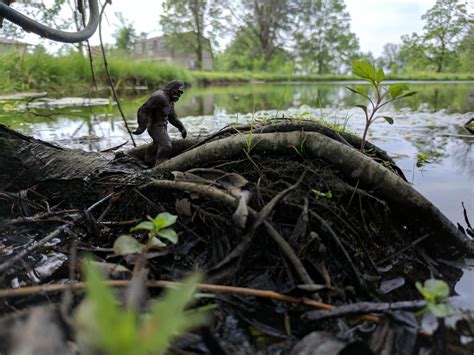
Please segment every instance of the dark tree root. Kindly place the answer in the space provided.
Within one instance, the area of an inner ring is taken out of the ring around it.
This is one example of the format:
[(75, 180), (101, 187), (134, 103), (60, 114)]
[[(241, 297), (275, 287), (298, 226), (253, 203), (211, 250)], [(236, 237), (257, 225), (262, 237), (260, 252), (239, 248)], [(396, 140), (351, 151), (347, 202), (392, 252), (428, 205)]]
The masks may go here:
[(280, 132), (268, 134), (236, 135), (209, 143), (194, 149), (187, 151), (152, 169), (152, 174), (156, 176), (164, 175), (173, 171), (185, 171), (195, 167), (207, 165), (217, 161), (237, 159), (250, 144), (252, 153), (267, 154), (295, 155), (296, 149), (308, 159), (316, 158), (324, 160), (342, 172), (348, 179), (359, 182), (367, 190), (387, 201), (391, 206), (400, 211), (408, 218), (414, 214), (431, 226), (435, 237), (430, 240), (439, 246), (454, 244), (462, 253), (473, 254), (474, 248), (472, 243), (442, 212), (405, 181), (382, 165), (356, 150), (316, 132)]

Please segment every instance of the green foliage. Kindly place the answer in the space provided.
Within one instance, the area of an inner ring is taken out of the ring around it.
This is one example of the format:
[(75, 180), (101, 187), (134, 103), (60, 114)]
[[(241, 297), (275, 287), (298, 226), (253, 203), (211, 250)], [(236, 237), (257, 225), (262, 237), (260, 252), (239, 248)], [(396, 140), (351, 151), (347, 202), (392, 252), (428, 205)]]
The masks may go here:
[(431, 312), (438, 318), (444, 318), (454, 313), (455, 313), (455, 309), (450, 305), (445, 302), (449, 296), (449, 287), (447, 283), (442, 280), (430, 279), (425, 281), (424, 286), (420, 282), (416, 282), (416, 286), (417, 290), (421, 293), (425, 300), (427, 304), (425, 308), (421, 310), (421, 313)]
[(162, 238), (167, 240), (174, 244), (178, 242), (178, 237), (176, 233), (172, 228), (168, 228), (176, 222), (177, 216), (165, 212), (159, 214), (154, 218), (147, 216), (148, 221), (144, 221), (135, 226), (130, 229), (131, 232), (136, 231), (148, 231), (148, 239), (145, 244), (139, 243), (136, 239), (129, 235), (121, 235), (114, 243), (114, 253), (117, 255), (125, 255), (137, 253), (151, 249), (165, 247), (166, 245), (157, 238)]
[(331, 191), (324, 192), (318, 191), (320, 190), (313, 189), (312, 191), (314, 192), (317, 198), (330, 199), (332, 199), (333, 195)]
[(112, 354), (116, 355), (143, 354), (164, 354), (174, 337), (186, 331), (202, 324), (205, 320), (205, 315), (201, 312), (186, 311), (185, 307), (190, 304), (200, 276), (196, 274), (183, 281), (182, 285), (175, 288), (167, 289), (161, 299), (155, 301), (151, 304), (149, 313), (143, 317), (135, 310), (121, 308), (117, 299), (110, 288), (105, 285), (103, 277), (95, 268), (91, 262), (86, 264), (86, 298), (75, 313), (74, 322), (78, 343), (82, 352), (90, 354)]
[[(0, 74), (2, 78), (0, 82), (0, 91), (21, 91), (34, 89), (48, 91), (60, 90), (62, 92), (76, 90), (78, 85), (82, 85), (87, 88), (90, 84), (90, 71), (88, 59), (77, 51), (72, 51), (59, 55), (50, 55), (39, 45), (33, 53), (11, 53), (0, 55)], [(189, 71), (173, 65), (148, 61), (134, 61), (118, 56), (111, 56), (108, 61), (112, 75), (118, 82), (135, 85), (140, 84), (147, 84), (154, 86), (178, 78), (189, 83), (192, 79)], [(94, 67), (98, 80), (106, 82), (105, 70), (101, 60), (94, 60)]]
[[(408, 69), (416, 70), (428, 68), (437, 72), (449, 71), (458, 72), (462, 70), (468, 71), (474, 69), (472, 66), (467, 70), (461, 66), (459, 53), (463, 53), (462, 43), (463, 39), (468, 37), (474, 25), (474, 19), (473, 15), (468, 13), (465, 2), (458, 0), (437, 0), (434, 6), (425, 13), (422, 18), (425, 22), (422, 35), (415, 34), (402, 36), (403, 44), (399, 54)], [(469, 56), (468, 52), (464, 51), (465, 55)]]
[(115, 46), (116, 48), (125, 52), (129, 52), (133, 50), (134, 45), (135, 41), (139, 38), (133, 25), (126, 20), (120, 12), (116, 14), (120, 23), (117, 30), (114, 34), (114, 37), (116, 40)]
[(416, 167), (418, 168), (422, 168), (428, 163), (430, 163), (429, 159), (428, 161), (428, 156), (424, 154), (417, 154), (417, 158)]
[[(160, 18), (160, 23), (164, 32), (168, 39), (167, 44), (176, 50), (180, 50), (190, 48), (194, 51), (197, 61), (196, 69), (203, 70), (203, 61), (205, 50), (207, 46), (207, 39), (211, 40), (214, 46), (218, 45), (217, 38), (225, 28), (226, 21), (228, 17), (223, 10), (225, 3), (221, 0), (165, 0), (163, 4), (163, 12)], [(187, 38), (182, 38), (185, 33)]]
[(315, 0), (304, 1), (303, 10), (298, 15), (298, 25), (294, 33), (294, 38), (296, 42), (296, 50), (299, 61), (299, 69), (304, 72), (315, 72), (319, 74), (340, 72), (341, 68), (348, 67), (355, 58), (359, 49), (359, 44), (356, 35), (350, 31), (350, 16), (345, 7), (344, 1), (340, 0), (325, 1)]
[(347, 87), (348, 90), (355, 94), (360, 96), (366, 100), (370, 106), (359, 104), (354, 106), (360, 108), (364, 112), (365, 118), (365, 126), (360, 148), (363, 152), (368, 131), (372, 123), (379, 118), (383, 119), (390, 124), (395, 123), (392, 117), (381, 115), (376, 115), (379, 110), (384, 106), (390, 103), (405, 97), (413, 96), (417, 92), (411, 91), (406, 83), (396, 83), (388, 86), (388, 88), (382, 86), (382, 81), (384, 80), (385, 76), (383, 69), (377, 69), (372, 63), (365, 61), (354, 61), (352, 65), (353, 70), (353, 74), (370, 83), (374, 93), (373, 97), (369, 94), (369, 90), (365, 88), (361, 88)]

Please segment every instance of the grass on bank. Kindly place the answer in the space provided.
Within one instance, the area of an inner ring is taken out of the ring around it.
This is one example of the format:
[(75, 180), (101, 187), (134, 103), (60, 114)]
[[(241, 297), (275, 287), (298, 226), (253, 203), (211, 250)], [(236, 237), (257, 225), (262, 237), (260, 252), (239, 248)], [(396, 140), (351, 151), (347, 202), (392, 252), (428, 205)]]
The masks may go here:
[[(88, 58), (75, 53), (58, 56), (51, 55), (41, 50), (21, 55), (13, 53), (0, 55), (0, 92), (7, 92), (33, 90), (60, 92), (72, 92), (77, 93), (78, 88), (88, 88), (91, 82), (91, 76)], [(119, 56), (110, 55), (109, 60), (110, 70), (118, 86), (127, 86), (144, 85), (152, 87), (156, 87), (170, 80), (178, 78), (188, 83), (199, 84), (208, 84), (250, 82), (258, 81), (267, 82), (273, 82), (292, 81), (297, 82), (354, 80), (354, 76), (346, 75), (290, 74), (286, 73), (242, 72), (190, 71), (176, 65), (149, 61), (138, 61)], [(397, 75), (387, 75), (386, 80), (474, 80), (474, 73), (444, 73), (419, 72)], [(101, 85), (106, 85), (107, 81), (101, 56), (94, 59), (94, 68), (97, 79)]]

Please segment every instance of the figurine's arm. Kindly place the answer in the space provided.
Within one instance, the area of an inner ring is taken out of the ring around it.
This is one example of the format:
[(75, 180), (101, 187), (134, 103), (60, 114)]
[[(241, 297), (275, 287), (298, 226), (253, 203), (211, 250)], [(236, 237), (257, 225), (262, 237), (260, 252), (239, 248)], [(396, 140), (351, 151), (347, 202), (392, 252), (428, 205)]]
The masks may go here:
[(182, 138), (186, 138), (187, 134), (187, 132), (183, 124), (177, 117), (176, 113), (173, 108), (172, 110), (168, 116), (169, 123), (176, 127), (181, 133), (182, 137)]

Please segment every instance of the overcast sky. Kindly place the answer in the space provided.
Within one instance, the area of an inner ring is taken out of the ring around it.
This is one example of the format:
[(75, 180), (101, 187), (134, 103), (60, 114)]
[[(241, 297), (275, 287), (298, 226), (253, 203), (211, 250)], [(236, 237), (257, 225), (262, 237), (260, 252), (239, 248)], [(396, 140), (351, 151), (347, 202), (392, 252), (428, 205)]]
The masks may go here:
[[(376, 56), (381, 55), (384, 44), (389, 42), (400, 43), (400, 36), (414, 32), (421, 32), (423, 25), (421, 17), (425, 12), (435, 4), (436, 0), (344, 0), (352, 20), (351, 27), (359, 39), (362, 52), (370, 51)], [(113, 43), (113, 34), (116, 30), (119, 23), (115, 13), (120, 11), (125, 18), (133, 24), (138, 33), (145, 32), (154, 35), (160, 34), (160, 29), (158, 23), (162, 0), (114, 0), (106, 11), (108, 21), (103, 24), (104, 40), (109, 43)], [(98, 33), (91, 40), (91, 44), (99, 44)], [(472, 4), (473, 0), (468, 0)]]

